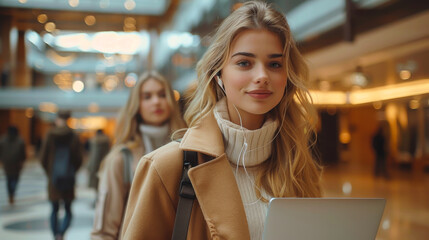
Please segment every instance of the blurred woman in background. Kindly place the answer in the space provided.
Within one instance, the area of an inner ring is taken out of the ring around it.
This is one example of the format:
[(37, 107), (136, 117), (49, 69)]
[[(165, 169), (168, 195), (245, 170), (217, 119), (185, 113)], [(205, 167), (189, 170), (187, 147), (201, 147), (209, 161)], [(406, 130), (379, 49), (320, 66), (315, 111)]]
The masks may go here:
[(120, 230), (133, 174), (140, 158), (144, 155), (169, 142), (171, 133), (181, 128), (185, 127), (178, 105), (174, 98), (174, 94), (171, 87), (164, 77), (155, 71), (151, 71), (142, 75), (137, 83), (130, 93), (126, 106), (123, 107), (119, 115), (115, 135), (115, 143), (112, 149), (104, 161), (99, 187), (98, 198), (96, 206), (94, 224), (90, 239), (119, 239)]

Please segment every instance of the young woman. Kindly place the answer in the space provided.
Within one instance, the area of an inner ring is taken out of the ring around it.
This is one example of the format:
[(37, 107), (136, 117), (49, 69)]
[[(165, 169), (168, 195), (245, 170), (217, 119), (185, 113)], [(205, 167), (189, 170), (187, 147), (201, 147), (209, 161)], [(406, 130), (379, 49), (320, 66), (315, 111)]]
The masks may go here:
[(183, 165), (183, 151), (197, 151), (199, 165), (191, 168), (188, 173), (196, 195), (189, 223), (187, 239), (261, 239), (269, 200), (273, 197), (321, 197), (320, 182), (320, 167), (314, 160), (309, 149), (310, 138), (317, 116), (310, 104), (304, 83), (307, 79), (307, 68), (293, 40), (285, 16), (263, 2), (247, 2), (224, 20), (215, 34), (213, 42), (197, 65), (198, 86), (185, 114), (185, 119), (190, 127), (180, 142), (173, 142), (142, 158), (138, 166), (130, 195), (122, 232), (123, 239), (171, 239), (179, 196), (178, 191)]
[(123, 152), (124, 149), (129, 149), (132, 157), (131, 167), (131, 171), (134, 172), (138, 162), (142, 156), (169, 142), (171, 133), (185, 126), (172, 90), (169, 84), (161, 75), (153, 71), (142, 75), (136, 85), (131, 91), (127, 104), (120, 112), (115, 134), (115, 145), (105, 159), (99, 186), (98, 198), (93, 229), (91, 235), (91, 239), (118, 239), (119, 235), (126, 203), (130, 187), (130, 184), (124, 176), (127, 171), (126, 156)]

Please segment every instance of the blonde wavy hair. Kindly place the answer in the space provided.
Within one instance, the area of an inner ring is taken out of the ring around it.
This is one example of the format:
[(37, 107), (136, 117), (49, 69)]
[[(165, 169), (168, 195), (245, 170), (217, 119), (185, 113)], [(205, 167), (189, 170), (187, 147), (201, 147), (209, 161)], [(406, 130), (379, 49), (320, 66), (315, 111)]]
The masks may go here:
[(131, 89), (127, 103), (121, 110), (118, 117), (117, 125), (115, 131), (115, 145), (124, 144), (141, 144), (142, 134), (139, 129), (139, 125), (144, 122), (139, 112), (141, 99), (141, 89), (144, 83), (151, 79), (155, 80), (161, 83), (165, 90), (166, 97), (170, 110), (170, 117), (168, 121), (171, 133), (186, 126), (182, 118), (179, 106), (175, 100), (173, 91), (169, 83), (162, 75), (155, 71), (150, 71), (141, 75), (135, 86)]
[(270, 159), (262, 163), (256, 177), (255, 188), (257, 195), (261, 197), (259, 189), (263, 189), (270, 195), (274, 197), (321, 197), (320, 181), (321, 167), (314, 159), (310, 149), (312, 143), (311, 138), (315, 132), (315, 125), (317, 121), (317, 114), (311, 103), (311, 99), (304, 84), (308, 79), (308, 68), (303, 58), (297, 48), (292, 37), (291, 32), (285, 17), (271, 6), (265, 3), (256, 1), (251, 1), (245, 3), (226, 18), (221, 24), (213, 37), (213, 41), (197, 65), (198, 85), (190, 100), (184, 118), (189, 127), (195, 126), (204, 117), (211, 113), (216, 103), (223, 95), (213, 78), (222, 70), (230, 56), (230, 47), (235, 37), (241, 32), (248, 29), (264, 29), (275, 33), (280, 39), (284, 47), (283, 52), (288, 83), (283, 97), (278, 105), (268, 113), (273, 118), (284, 124), (279, 127), (279, 133), (274, 140)]

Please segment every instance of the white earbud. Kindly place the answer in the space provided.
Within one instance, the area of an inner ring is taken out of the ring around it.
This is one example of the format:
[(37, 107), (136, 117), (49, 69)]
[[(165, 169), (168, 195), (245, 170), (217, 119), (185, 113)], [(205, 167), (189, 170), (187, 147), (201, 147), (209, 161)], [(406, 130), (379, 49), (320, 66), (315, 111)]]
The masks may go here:
[(222, 80), (221, 79), (219, 76), (216, 76), (217, 82), (221, 89), (225, 92), (225, 91)]

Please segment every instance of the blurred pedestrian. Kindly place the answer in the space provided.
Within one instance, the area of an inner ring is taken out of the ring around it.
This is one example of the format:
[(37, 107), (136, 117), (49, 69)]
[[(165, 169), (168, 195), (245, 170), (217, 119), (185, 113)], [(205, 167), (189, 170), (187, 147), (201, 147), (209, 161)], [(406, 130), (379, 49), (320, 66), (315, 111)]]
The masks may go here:
[(386, 160), (387, 158), (386, 141), (384, 130), (382, 126), (380, 126), (372, 138), (372, 146), (375, 154), (374, 175), (377, 176), (381, 176), (386, 178), (390, 177), (389, 176), (387, 169)]
[[(48, 196), (52, 206), (52, 211), (50, 219), (50, 223), (53, 235), (56, 240), (60, 240), (64, 239), (64, 235), (71, 223), (72, 217), (71, 205), (75, 197), (75, 190), (74, 192), (76, 172), (81, 165), (83, 156), (82, 151), (82, 147), (77, 134), (67, 126), (67, 120), (70, 116), (70, 111), (59, 111), (56, 118), (54, 127), (48, 131), (41, 148), (40, 159), (42, 165), (48, 178)], [(61, 205), (65, 210), (65, 217), (59, 222), (58, 213)]]
[(131, 91), (126, 105), (122, 109), (119, 116), (115, 134), (115, 144), (110, 152), (104, 160), (99, 187), (99, 194), (96, 209), (93, 230), (91, 234), (91, 239), (101, 239), (105, 240), (114, 239), (119, 239), (120, 230), (122, 226), (122, 222), (132, 178), (138, 162), (143, 155), (148, 153), (169, 142), (171, 133), (181, 128), (185, 127), (177, 102), (175, 100), (173, 90), (165, 78), (155, 71), (151, 71), (142, 75), (137, 83)]
[(24, 162), (26, 158), (26, 153), (25, 144), (23, 140), (19, 135), (19, 130), (14, 126), (9, 126), (6, 134), (0, 138), (0, 161), (3, 162), (3, 166), (6, 174), (6, 180), (9, 200), (9, 204), (13, 205), (15, 200), (15, 194), (16, 192), (20, 174)]
[(100, 165), (104, 158), (110, 150), (110, 140), (108, 136), (104, 134), (103, 129), (98, 129), (94, 137), (89, 140), (89, 159), (88, 163), (89, 179), (88, 186), (93, 189), (97, 192), (99, 180), (98, 173)]

